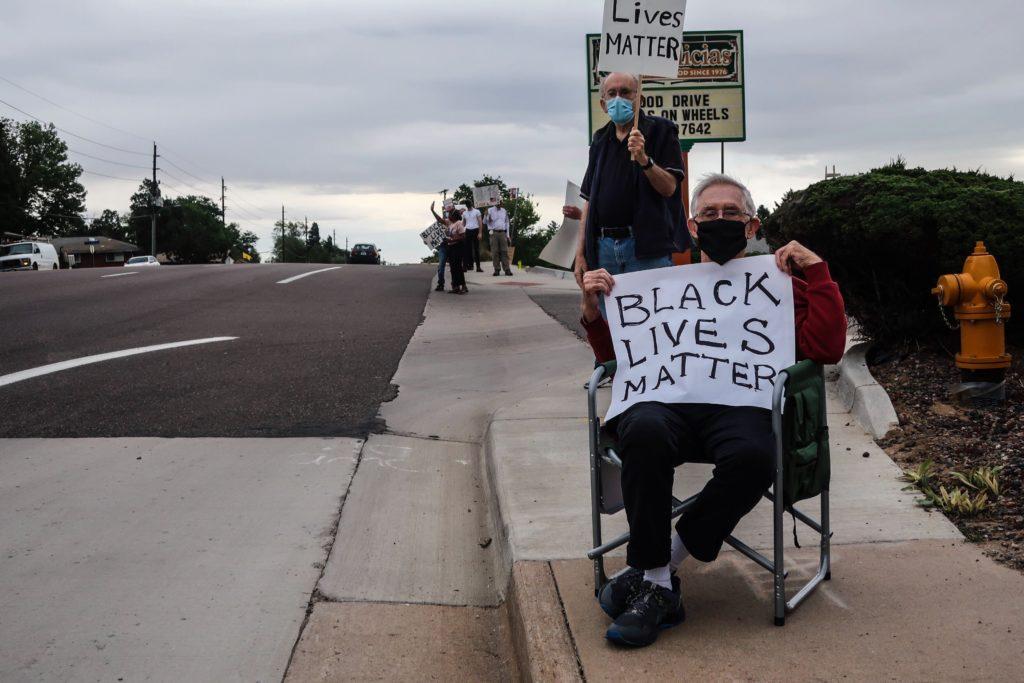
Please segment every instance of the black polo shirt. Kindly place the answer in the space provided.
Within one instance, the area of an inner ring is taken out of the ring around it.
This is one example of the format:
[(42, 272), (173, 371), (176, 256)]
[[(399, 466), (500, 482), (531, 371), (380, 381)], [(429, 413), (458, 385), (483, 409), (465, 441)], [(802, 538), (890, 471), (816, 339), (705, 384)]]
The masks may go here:
[[(686, 249), (689, 245), (676, 246), (672, 237), (684, 220), (680, 187), (671, 197), (665, 198), (653, 188), (643, 171), (628, 155), (626, 141), (617, 140), (614, 124), (610, 122), (595, 135), (590, 149), (589, 162), (581, 187), (581, 196), (589, 202), (586, 224), (586, 258), (591, 267), (597, 267), (598, 228), (632, 226), (635, 239), (635, 250), (637, 258), (653, 258), (670, 255), (673, 251)], [(657, 165), (682, 180), (684, 174), (676, 124), (663, 118), (640, 113), (639, 127), (645, 138), (647, 152)]]

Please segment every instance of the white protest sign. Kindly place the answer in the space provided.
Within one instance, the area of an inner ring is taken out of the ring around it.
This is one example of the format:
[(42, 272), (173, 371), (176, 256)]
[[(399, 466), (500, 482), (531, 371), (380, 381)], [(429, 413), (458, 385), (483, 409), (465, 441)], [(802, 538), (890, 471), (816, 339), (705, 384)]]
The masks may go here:
[(447, 236), (447, 230), (445, 225), (440, 222), (436, 222), (419, 234), (421, 239), (428, 248), (435, 251), (445, 240)]
[(500, 189), (498, 185), (489, 185), (491, 186), (477, 187), (473, 187), (473, 201), (476, 208), (495, 206), (500, 200)]
[(602, 72), (621, 72), (653, 77), (675, 78), (678, 74), (683, 40), (683, 28), (686, 0), (605, 0), (605, 4), (598, 67)]
[[(571, 269), (574, 261), (579, 237), (580, 220), (563, 217), (562, 225), (538, 256), (544, 261), (566, 269)], [(565, 205), (575, 206), (581, 209), (583, 208), (583, 202), (580, 196), (580, 187), (569, 180), (566, 187)]]
[(703, 403), (770, 408), (775, 375), (795, 362), (794, 310), (791, 277), (780, 271), (771, 255), (733, 259), (724, 265), (704, 263), (651, 270), (615, 276), (615, 286), (605, 302), (617, 361), (612, 400), (606, 419), (613, 418), (635, 403), (649, 401), (668, 403)]

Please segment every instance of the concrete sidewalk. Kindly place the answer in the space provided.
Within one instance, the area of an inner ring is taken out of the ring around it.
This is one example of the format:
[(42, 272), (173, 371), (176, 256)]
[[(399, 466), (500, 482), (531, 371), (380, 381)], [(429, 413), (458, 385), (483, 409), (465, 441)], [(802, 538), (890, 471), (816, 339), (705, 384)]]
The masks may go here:
[[(543, 377), (528, 394), (510, 393), (497, 406), (486, 435), (484, 452), (498, 534), (505, 550), (512, 628), (523, 674), (539, 679), (623, 680), (694, 675), (726, 679), (833, 678), (843, 677), (921, 679), (1019, 677), (1024, 650), (1024, 576), (997, 565), (963, 541), (959, 532), (944, 516), (917, 507), (899, 479), (900, 470), (874, 442), (840, 398), (832, 370), (828, 388), (833, 460), (832, 509), (833, 577), (778, 629), (771, 624), (771, 575), (732, 551), (710, 565), (688, 560), (682, 571), (688, 623), (665, 633), (653, 647), (631, 652), (608, 645), (603, 637), (608, 622), (593, 598), (592, 565), (584, 556), (590, 545), (589, 488), (584, 383), (592, 366), (592, 353), (557, 322), (549, 321), (531, 323), (530, 333), (541, 335), (551, 348), (518, 359), (524, 379), (534, 377), (534, 364), (543, 366)], [(512, 339), (522, 319), (536, 320), (536, 307), (525, 297), (503, 297), (500, 312), (489, 315), (485, 323), (493, 338)], [(772, 545), (769, 507), (763, 503), (742, 521), (735, 535), (758, 549)], [(808, 530), (800, 529), (807, 548), (798, 551), (787, 543), (788, 587), (814, 574), (817, 547)], [(517, 273), (516, 278), (494, 278), (494, 287), (572, 293), (573, 281)], [(677, 496), (697, 491), (709, 477), (709, 466), (687, 465), (676, 472)], [(605, 539), (625, 528), (623, 513), (605, 521)], [(489, 285), (478, 276), (470, 281), (471, 297)], [(799, 506), (814, 514), (816, 499)]]

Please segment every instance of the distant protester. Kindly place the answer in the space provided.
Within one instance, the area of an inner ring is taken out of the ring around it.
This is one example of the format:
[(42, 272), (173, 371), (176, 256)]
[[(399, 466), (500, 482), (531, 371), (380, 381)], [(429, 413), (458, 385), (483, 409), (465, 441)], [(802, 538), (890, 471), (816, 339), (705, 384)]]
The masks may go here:
[(476, 272), (483, 272), (480, 262), (480, 242), (482, 238), (482, 214), (475, 206), (471, 206), (468, 210), (463, 213), (463, 221), (465, 225), (466, 233), (466, 241), (464, 249), (465, 255), (465, 271), (471, 271), (475, 267)]
[(464, 271), (466, 233), (460, 212), (454, 208), (449, 209), (444, 218), (436, 212), (434, 201), (429, 208), (436, 220), (444, 224), (447, 230), (447, 258), (451, 273), (452, 288), (449, 292), (455, 294), (468, 294), (465, 278)]
[(509, 214), (500, 202), (488, 209), (486, 220), (490, 233), (490, 246), (494, 271), (492, 276), (499, 276), (502, 268), (506, 276), (512, 276), (509, 260), (509, 247), (511, 242)]

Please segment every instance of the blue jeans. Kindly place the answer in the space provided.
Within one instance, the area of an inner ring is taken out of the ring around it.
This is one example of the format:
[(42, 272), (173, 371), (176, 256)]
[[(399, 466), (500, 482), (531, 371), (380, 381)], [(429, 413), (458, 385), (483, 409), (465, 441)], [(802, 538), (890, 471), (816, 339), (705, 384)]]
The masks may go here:
[[(635, 272), (671, 266), (672, 264), (671, 256), (648, 258), (636, 258), (635, 253), (635, 241), (633, 237), (623, 238), (599, 237), (598, 242), (598, 262), (594, 268), (603, 268), (613, 275)], [(608, 318), (605, 311), (604, 296), (600, 301), (600, 307), (603, 317)]]
[(438, 285), (442, 287), (444, 286), (445, 279), (444, 275), (448, 252), (448, 247), (447, 243), (442, 243), (438, 248), (437, 252), (438, 254), (438, 266), (437, 273)]

